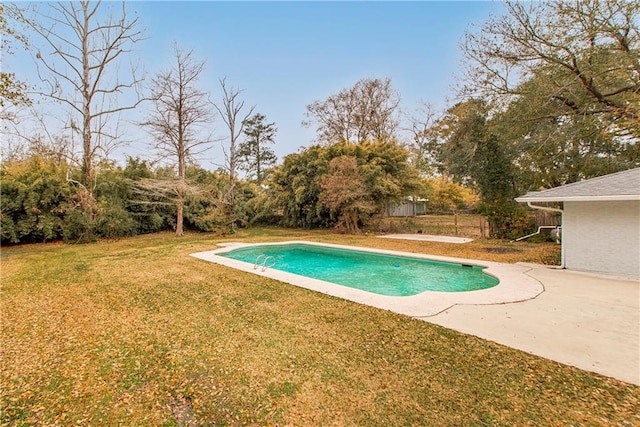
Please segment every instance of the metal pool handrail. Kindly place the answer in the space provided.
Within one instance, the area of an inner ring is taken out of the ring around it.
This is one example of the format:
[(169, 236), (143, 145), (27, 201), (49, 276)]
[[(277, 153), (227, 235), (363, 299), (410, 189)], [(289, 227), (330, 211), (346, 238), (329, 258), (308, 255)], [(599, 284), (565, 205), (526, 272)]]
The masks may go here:
[[(254, 270), (258, 268), (258, 266), (262, 266), (261, 271), (265, 271), (268, 268), (272, 268), (276, 263), (276, 259), (274, 256), (270, 256), (263, 254), (257, 256), (256, 260), (253, 267)], [(273, 261), (270, 265), (266, 265), (269, 261)], [(260, 263), (260, 260), (262, 260), (262, 263)]]
[[(254, 270), (257, 269), (258, 265), (260, 264), (260, 260), (267, 257), (266, 256), (265, 254), (261, 254), (256, 257), (256, 260), (253, 267)], [(264, 260), (263, 261), (264, 263)]]

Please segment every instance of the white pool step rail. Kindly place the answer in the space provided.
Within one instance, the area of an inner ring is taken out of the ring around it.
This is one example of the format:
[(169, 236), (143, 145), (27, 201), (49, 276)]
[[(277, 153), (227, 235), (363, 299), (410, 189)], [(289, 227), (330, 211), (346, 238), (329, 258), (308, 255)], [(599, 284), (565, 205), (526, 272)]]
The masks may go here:
[(276, 259), (274, 256), (270, 256), (263, 254), (257, 256), (256, 260), (253, 267), (254, 270), (261, 266), (261, 271), (265, 271), (268, 268), (272, 268), (276, 263)]

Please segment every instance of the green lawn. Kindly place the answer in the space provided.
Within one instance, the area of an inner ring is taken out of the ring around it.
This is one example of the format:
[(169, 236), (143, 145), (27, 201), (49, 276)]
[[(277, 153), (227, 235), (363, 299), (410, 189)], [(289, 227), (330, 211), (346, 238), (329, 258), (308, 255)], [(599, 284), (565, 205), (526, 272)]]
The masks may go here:
[(191, 252), (210, 250), (220, 241), (267, 241), (302, 239), (510, 262), (518, 261), (553, 262), (559, 249), (554, 244), (475, 242), (465, 245), (397, 241), (366, 236), (345, 236), (332, 233), (275, 229), (256, 229), (225, 237), (190, 234), (181, 238), (163, 234), (85, 245), (47, 244), (2, 248), (1, 419), (3, 425), (318, 425), (398, 426), (405, 425), (640, 425), (640, 388), (410, 318), (317, 293), (188, 257)]

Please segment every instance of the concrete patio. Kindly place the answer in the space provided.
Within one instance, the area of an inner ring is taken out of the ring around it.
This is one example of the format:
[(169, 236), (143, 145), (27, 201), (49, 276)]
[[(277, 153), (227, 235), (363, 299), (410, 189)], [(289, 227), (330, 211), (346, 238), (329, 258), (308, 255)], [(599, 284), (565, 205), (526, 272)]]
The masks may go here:
[(556, 361), (634, 384), (640, 385), (640, 281), (627, 279), (594, 275), (531, 265), (531, 270), (526, 274), (542, 283), (546, 290), (533, 299), (515, 303), (488, 305), (456, 305), (436, 315), (421, 318), (426, 321), (486, 339)]

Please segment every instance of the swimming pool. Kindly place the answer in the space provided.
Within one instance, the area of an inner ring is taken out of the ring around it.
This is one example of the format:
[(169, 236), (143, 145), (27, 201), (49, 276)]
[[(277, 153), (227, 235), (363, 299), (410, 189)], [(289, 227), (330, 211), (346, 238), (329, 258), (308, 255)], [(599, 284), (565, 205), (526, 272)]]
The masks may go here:
[[(304, 241), (286, 241), (274, 243), (255, 243), (229, 242), (217, 243), (217, 249), (190, 254), (195, 258), (267, 278), (328, 295), (418, 318), (426, 318), (439, 313), (457, 304), (498, 304), (522, 301), (534, 298), (544, 291), (541, 283), (526, 274), (531, 268), (524, 265), (497, 263), (488, 261), (472, 260), (387, 250)], [(367, 254), (381, 254), (437, 262), (446, 262), (458, 265), (460, 269), (470, 267), (460, 267), (464, 265), (474, 266), (481, 272), (498, 280), (496, 285), (482, 289), (463, 291), (439, 291), (425, 290), (416, 294), (404, 296), (385, 295), (335, 283), (329, 281), (274, 269), (270, 260), (265, 264), (269, 268), (262, 268), (263, 259), (256, 266), (256, 259), (249, 257), (248, 262), (227, 257), (226, 254), (242, 249), (258, 249), (251, 255), (263, 254), (272, 247), (297, 244), (308, 245), (319, 248), (329, 248), (349, 250)], [(248, 276), (241, 286), (262, 286), (262, 281), (253, 280)]]
[(484, 267), (467, 264), (460, 264), (354, 250), (303, 244), (288, 244), (240, 248), (220, 255), (222, 256), (253, 264), (255, 269), (271, 268), (387, 296), (411, 296), (425, 291), (454, 292), (470, 291), (489, 288), (498, 284), (498, 279), (482, 272)]

